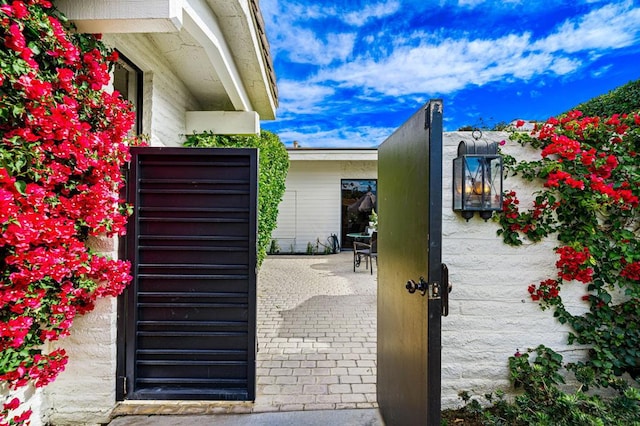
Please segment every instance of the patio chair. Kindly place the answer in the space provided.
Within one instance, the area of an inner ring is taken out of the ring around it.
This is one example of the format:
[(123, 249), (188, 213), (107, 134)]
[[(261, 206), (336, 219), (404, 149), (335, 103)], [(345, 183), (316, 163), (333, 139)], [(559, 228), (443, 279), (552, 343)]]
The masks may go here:
[(364, 259), (365, 263), (365, 268), (370, 269), (370, 273), (373, 274), (373, 260), (375, 259), (377, 266), (377, 233), (375, 230), (371, 235), (370, 243), (366, 243), (358, 241), (354, 241), (353, 246), (353, 269), (355, 273), (357, 266), (358, 268)]

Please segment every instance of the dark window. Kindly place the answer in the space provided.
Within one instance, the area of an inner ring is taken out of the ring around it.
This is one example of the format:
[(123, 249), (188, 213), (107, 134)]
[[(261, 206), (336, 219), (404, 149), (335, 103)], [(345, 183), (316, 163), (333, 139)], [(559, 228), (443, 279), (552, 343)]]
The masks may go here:
[(352, 233), (361, 233), (366, 231), (369, 223), (369, 217), (377, 205), (377, 179), (343, 179), (341, 182), (341, 218), (342, 216), (341, 236), (342, 246), (346, 248), (351, 247), (353, 240), (346, 235)]
[(115, 66), (114, 73), (113, 86), (122, 96), (133, 104), (136, 112), (136, 121), (131, 133), (138, 135), (143, 134), (142, 127), (142, 115), (143, 103), (142, 99), (143, 73), (144, 72), (123, 55), (119, 53), (119, 59)]

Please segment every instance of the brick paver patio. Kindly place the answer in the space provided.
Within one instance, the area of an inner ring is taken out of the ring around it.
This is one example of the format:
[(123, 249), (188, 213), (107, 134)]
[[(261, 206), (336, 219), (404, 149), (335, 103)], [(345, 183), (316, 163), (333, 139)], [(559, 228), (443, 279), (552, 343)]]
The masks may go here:
[(254, 411), (274, 411), (353, 408), (376, 408), (376, 280), (363, 265), (354, 274), (351, 253), (345, 252), (336, 255), (320, 256), (271, 256), (265, 261), (259, 274), (258, 291), (258, 319), (257, 394)]

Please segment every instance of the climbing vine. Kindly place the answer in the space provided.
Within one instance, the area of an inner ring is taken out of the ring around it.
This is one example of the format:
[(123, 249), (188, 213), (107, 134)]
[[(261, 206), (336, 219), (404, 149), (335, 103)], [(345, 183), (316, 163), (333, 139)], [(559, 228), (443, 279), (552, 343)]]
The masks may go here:
[[(631, 384), (636, 388), (640, 377), (640, 170), (638, 164), (640, 149), (640, 117), (638, 113), (618, 114), (605, 118), (583, 116), (580, 112), (574, 111), (537, 126), (531, 133), (513, 132), (512, 140), (540, 151), (540, 158), (533, 161), (517, 161), (510, 157), (505, 161), (509, 173), (540, 184), (540, 190), (534, 194), (533, 204), (529, 208), (521, 206), (515, 190), (505, 192), (503, 211), (497, 218), (500, 225), (499, 233), (507, 244), (520, 245), (525, 239), (536, 242), (554, 234), (559, 244), (555, 247), (557, 273), (538, 283), (531, 283), (528, 288), (531, 299), (552, 312), (559, 322), (570, 325), (568, 343), (584, 345), (588, 348), (588, 359), (567, 365), (586, 389), (591, 386), (611, 387), (622, 392)], [(585, 314), (575, 315), (566, 310), (561, 289), (570, 285), (585, 286), (582, 302), (589, 306)], [(636, 381), (623, 380), (626, 372)]]
[(30, 413), (11, 392), (27, 385), (41, 387), (50, 383), (65, 366), (67, 355), (63, 349), (45, 350), (46, 344), (67, 336), (76, 317), (92, 310), (97, 298), (118, 295), (130, 281), (128, 263), (99, 255), (88, 248), (87, 242), (90, 237), (110, 237), (123, 233), (128, 212), (118, 195), (123, 183), (119, 169), (128, 158), (127, 134), (135, 120), (130, 105), (116, 93), (108, 93), (102, 89), (110, 82), (109, 70), (118, 56), (103, 45), (98, 36), (75, 33), (65, 18), (46, 0), (0, 1), (0, 283), (0, 379), (5, 400), (0, 411), (0, 425), (21, 424), (28, 421)]

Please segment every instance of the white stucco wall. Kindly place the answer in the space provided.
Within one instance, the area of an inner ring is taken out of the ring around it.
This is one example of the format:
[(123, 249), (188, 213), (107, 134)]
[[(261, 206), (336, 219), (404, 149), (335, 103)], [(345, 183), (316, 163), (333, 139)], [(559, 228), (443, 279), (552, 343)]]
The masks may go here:
[(341, 232), (341, 179), (377, 179), (377, 161), (347, 161), (305, 160), (303, 161), (292, 161), (286, 182), (286, 190), (283, 201), (279, 207), (278, 225), (272, 236), (278, 243), (282, 253), (305, 253), (308, 243), (316, 244), (318, 237), (323, 244), (327, 244), (327, 238), (332, 234), (340, 236)]
[(143, 133), (150, 136), (151, 146), (181, 146), (186, 133), (185, 120), (185, 111), (192, 111), (201, 109), (195, 98), (173, 72), (168, 63), (164, 60), (151, 40), (144, 34), (112, 34), (104, 36), (103, 41), (107, 44), (117, 49), (144, 72), (143, 93)]
[[(568, 327), (560, 325), (549, 311), (542, 311), (530, 298), (527, 287), (557, 274), (555, 267), (556, 258), (553, 249), (558, 243), (553, 237), (536, 244), (526, 243), (518, 247), (507, 246), (496, 234), (498, 224), (491, 221), (485, 222), (476, 215), (468, 222), (452, 211), (452, 160), (456, 157), (458, 143), (462, 140), (472, 140), (469, 132), (453, 132), (444, 134), (443, 161), (443, 226), (442, 259), (448, 266), (453, 289), (450, 295), (450, 315), (442, 319), (442, 390), (444, 407), (455, 407), (461, 402), (456, 394), (463, 389), (477, 395), (508, 386), (507, 360), (518, 350), (522, 351), (544, 344), (561, 353), (567, 362), (583, 356), (583, 351), (566, 344)], [(584, 284), (577, 283), (563, 287), (563, 297), (568, 308), (575, 313), (585, 311), (586, 305), (579, 300), (584, 291)], [(503, 188), (516, 190), (521, 201), (521, 210), (530, 207), (532, 200), (524, 197), (535, 189), (518, 178), (511, 177), (505, 180)], [(534, 159), (535, 152), (508, 141), (502, 148), (503, 152), (513, 155), (518, 159)], [(509, 138), (506, 133), (492, 133), (483, 134), (484, 139), (500, 141)]]
[[(44, 401), (41, 418), (47, 420), (48, 424), (63, 425), (92, 425), (103, 424), (109, 421), (111, 412), (115, 405), (116, 374), (117, 302), (115, 298), (98, 299), (94, 310), (75, 319), (71, 331), (71, 335), (49, 345), (50, 349), (59, 348), (66, 349), (69, 359), (65, 369), (56, 380), (43, 389)], [(91, 237), (88, 243), (93, 250), (106, 256), (118, 257), (117, 239)]]
[(65, 371), (60, 374), (56, 380), (45, 388), (44, 394), (48, 409), (45, 413), (50, 423), (56, 425), (95, 425), (107, 423), (110, 419), (110, 414), (115, 405), (116, 345), (117, 327), (116, 298), (100, 299), (93, 311), (76, 319), (70, 336), (62, 340), (58, 346), (64, 348), (69, 356)]

